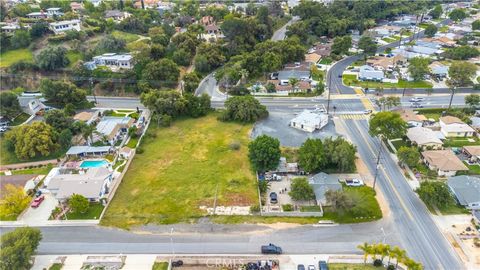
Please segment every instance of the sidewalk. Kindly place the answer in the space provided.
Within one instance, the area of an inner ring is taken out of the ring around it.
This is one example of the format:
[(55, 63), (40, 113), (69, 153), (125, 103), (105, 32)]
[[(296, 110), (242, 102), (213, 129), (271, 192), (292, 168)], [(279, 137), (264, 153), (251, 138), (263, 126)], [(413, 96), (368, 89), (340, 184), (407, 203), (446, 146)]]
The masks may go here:
[(21, 221), (0, 221), (0, 228), (3, 227), (22, 227), (26, 226), (35, 227), (45, 227), (66, 226), (95, 226), (99, 224), (100, 220), (57, 220), (37, 221), (33, 222), (23, 221), (19, 220)]

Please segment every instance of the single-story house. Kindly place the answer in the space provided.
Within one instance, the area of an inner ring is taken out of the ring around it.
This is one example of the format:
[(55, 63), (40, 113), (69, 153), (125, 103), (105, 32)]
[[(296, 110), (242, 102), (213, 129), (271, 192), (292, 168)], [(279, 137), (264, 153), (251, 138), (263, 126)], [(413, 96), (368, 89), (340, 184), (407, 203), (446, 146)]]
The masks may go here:
[(329, 42), (331, 43), (315, 43), (313, 47), (309, 49), (308, 54), (316, 54), (322, 56), (320, 57), (325, 57), (330, 56), (332, 48), (331, 50), (333, 43)]
[(472, 116), (474, 117), (470, 117), (470, 120), (473, 122), (469, 125), (473, 128), (477, 130), (479, 130), (480, 128), (480, 117), (476, 116)]
[(123, 69), (132, 69), (134, 65), (133, 64), (133, 58), (131, 54), (123, 54), (109, 53), (105, 53), (105, 54), (93, 57), (92, 61), (87, 62), (84, 64), (87, 69), (92, 70), (99, 66), (104, 66), (108, 68), (113, 71), (117, 71)]
[(289, 174), (287, 173), (293, 174), (297, 174), (299, 171), (298, 163), (288, 163), (285, 157), (281, 157), (278, 165), (276, 170), (272, 171), (275, 173), (280, 174)]
[(309, 179), (309, 183), (312, 187), (315, 194), (316, 201), (318, 205), (326, 205), (326, 200), (325, 193), (330, 190), (336, 191), (338, 190), (342, 190), (342, 186), (337, 177), (321, 172), (316, 174)]
[(303, 70), (289, 69), (287, 70), (283, 70), (278, 72), (278, 77), (277, 79), (282, 83), (288, 83), (291, 78), (294, 78), (300, 80), (309, 80), (310, 78), (310, 71), (308, 70)]
[(453, 116), (443, 116), (445, 117), (440, 117), (439, 121), (441, 129), (441, 131), (445, 136), (446, 137), (472, 137), (475, 130), (473, 128), (466, 124), (458, 118)]
[(462, 161), (454, 154), (452, 150), (448, 149), (449, 150), (431, 150), (422, 152), (422, 158), (424, 162), (429, 168), (429, 169), (433, 170), (437, 172), (439, 176), (455, 176), (458, 171), (468, 171), (468, 169)]
[(424, 122), (428, 120), (424, 115), (418, 114), (414, 111), (410, 109), (400, 109), (396, 110), (393, 110), (398, 113), (399, 113), (402, 119), (411, 127), (420, 127), (424, 125)]
[(291, 92), (307, 92), (312, 89), (312, 85), (310, 82), (306, 81), (299, 81), (297, 85), (294, 87), (287, 81), (288, 82), (283, 81), (283, 84), (281, 81), (277, 80), (268, 80), (267, 83), (273, 83), (275, 87), (275, 91), (280, 92), (285, 91), (290, 93)]
[(472, 145), (470, 146), (465, 146), (462, 148), (462, 152), (469, 158), (469, 160), (473, 162), (478, 161), (480, 160), (480, 146), (476, 145)]
[(317, 112), (308, 110), (304, 110), (303, 112), (298, 115), (290, 121), (290, 126), (294, 128), (300, 129), (309, 132), (313, 132), (318, 129), (322, 129), (324, 126), (328, 124), (328, 115), (320, 112)]
[(406, 60), (402, 55), (398, 54), (391, 57), (383, 56), (376, 56), (367, 60), (367, 65), (374, 67), (375, 70), (382, 70), (386, 71), (388, 70), (392, 71), (397, 65), (403, 65), (406, 61)]
[(80, 157), (91, 156), (104, 156), (113, 151), (111, 146), (73, 146), (67, 151), (66, 155), (71, 157), (72, 156)]
[[(26, 193), (29, 191), (34, 189), (37, 183), (36, 181), (38, 175), (34, 174), (26, 174), (24, 175), (1, 175), (0, 178), (0, 199), (5, 193), (5, 189), (7, 185), (13, 185), (13, 186), (22, 188)], [(39, 178), (38, 181), (40, 180)]]
[(431, 74), (440, 79), (441, 79), (445, 78), (448, 74), (449, 67), (439, 62), (433, 62), (433, 63), (429, 65), (430, 71), (431, 69)]
[(60, 34), (65, 32), (68, 31), (73, 31), (71, 30), (80, 31), (81, 29), (81, 25), (80, 20), (76, 19), (72, 20), (68, 20), (64, 21), (53, 22), (49, 24), (49, 28), (56, 34)]
[(112, 173), (107, 168), (101, 167), (97, 167), (95, 168), (90, 168), (85, 171), (81, 171), (78, 173), (72, 173), (72, 171), (66, 171), (58, 170), (58, 173), (51, 178), (48, 183), (47, 188), (58, 200), (62, 201), (66, 200), (74, 194), (82, 195), (91, 201), (98, 201), (106, 195), (109, 191), (109, 187), (113, 179)]
[(360, 67), (360, 71), (358, 76), (359, 80), (366, 81), (382, 81), (385, 77), (384, 72), (380, 70), (375, 70), (373, 67), (366, 65)]
[(105, 18), (108, 19), (110, 18), (117, 22), (120, 22), (127, 18), (128, 18), (132, 15), (130, 13), (118, 10), (109, 10), (105, 11)]
[(475, 210), (480, 210), (480, 178), (466, 175), (461, 176), (449, 177), (447, 183), (450, 190), (460, 205), (464, 206), (468, 209)]
[(434, 131), (428, 128), (417, 126), (418, 127), (413, 127), (408, 129), (406, 135), (409, 140), (414, 144), (424, 149), (426, 148), (439, 149), (441, 148), (443, 143), (442, 142), (436, 135)]
[(120, 117), (105, 116), (101, 120), (96, 126), (96, 130), (98, 134), (94, 134), (93, 138), (93, 142), (100, 141), (105, 138), (111, 145), (115, 144), (117, 140), (121, 138), (123, 134), (127, 133), (128, 129), (133, 125), (135, 120), (132, 118), (127, 116), (125, 117)]

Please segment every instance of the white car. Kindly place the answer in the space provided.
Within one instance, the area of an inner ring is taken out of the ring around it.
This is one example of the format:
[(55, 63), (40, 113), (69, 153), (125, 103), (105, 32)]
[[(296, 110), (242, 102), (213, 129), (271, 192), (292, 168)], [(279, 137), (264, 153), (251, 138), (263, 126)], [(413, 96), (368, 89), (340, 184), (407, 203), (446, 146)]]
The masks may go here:
[(308, 268), (308, 270), (316, 270), (315, 266), (313, 265), (309, 265)]
[(357, 187), (359, 186), (363, 186), (364, 184), (364, 182), (363, 181), (359, 179), (354, 178), (352, 179), (346, 179), (345, 182), (347, 186)]
[(420, 102), (425, 100), (425, 98), (421, 97), (414, 97), (410, 99), (410, 102)]

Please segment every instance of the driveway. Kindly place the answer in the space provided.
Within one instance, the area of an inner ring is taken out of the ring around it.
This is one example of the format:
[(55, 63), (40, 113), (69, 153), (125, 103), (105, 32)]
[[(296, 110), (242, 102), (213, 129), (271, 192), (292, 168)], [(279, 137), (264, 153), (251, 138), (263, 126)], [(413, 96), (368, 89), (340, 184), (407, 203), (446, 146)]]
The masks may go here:
[(338, 137), (338, 135), (335, 131), (335, 126), (332, 120), (329, 123), (319, 131), (311, 133), (296, 129), (289, 126), (290, 120), (297, 116), (293, 113), (270, 112), (268, 117), (258, 122), (257, 123), (252, 131), (252, 138), (255, 138), (261, 135), (267, 135), (279, 139), (281, 145), (289, 147), (299, 147), (308, 138), (319, 138), (324, 139), (330, 137)]
[(49, 218), (52, 212), (58, 204), (58, 201), (50, 194), (44, 194), (45, 198), (45, 199), (40, 205), (38, 208), (33, 208), (29, 206), (29, 207), (22, 217), (21, 217), (19, 221), (21, 221), (29, 225), (37, 225), (42, 222), (48, 221)]

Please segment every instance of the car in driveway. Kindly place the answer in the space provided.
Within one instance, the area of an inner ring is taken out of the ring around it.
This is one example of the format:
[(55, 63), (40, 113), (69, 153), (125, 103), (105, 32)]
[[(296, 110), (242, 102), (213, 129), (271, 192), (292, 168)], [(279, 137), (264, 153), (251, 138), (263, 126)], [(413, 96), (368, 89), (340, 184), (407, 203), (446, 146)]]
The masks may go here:
[(271, 192), (269, 196), (270, 196), (270, 203), (274, 204), (278, 203), (278, 196), (275, 192)]
[(313, 265), (309, 265), (308, 268), (308, 270), (316, 270), (315, 266)]
[(319, 261), (319, 270), (328, 270), (328, 266), (326, 261)]
[(271, 243), (267, 244), (269, 245), (265, 245), (261, 246), (261, 253), (264, 254), (282, 254), (282, 250), (281, 247), (275, 245)]
[(297, 270), (305, 270), (305, 266), (303, 264), (299, 264), (298, 266), (297, 264)]
[(363, 181), (359, 179), (354, 178), (352, 179), (346, 179), (345, 182), (347, 186), (356, 187), (365, 185)]
[(32, 208), (38, 208), (44, 200), (46, 198), (43, 195), (34, 199), (31, 205)]

